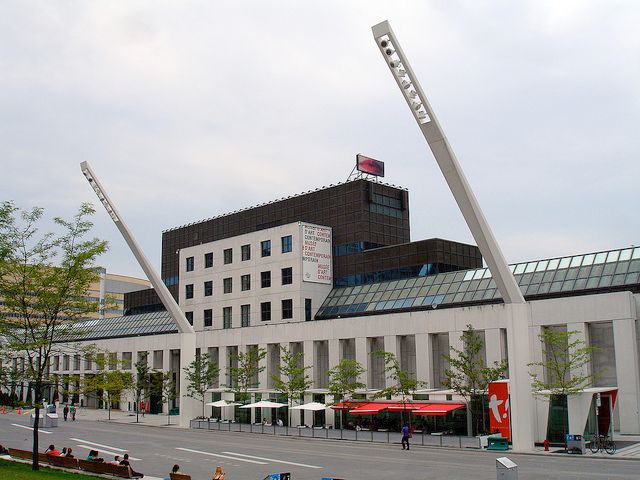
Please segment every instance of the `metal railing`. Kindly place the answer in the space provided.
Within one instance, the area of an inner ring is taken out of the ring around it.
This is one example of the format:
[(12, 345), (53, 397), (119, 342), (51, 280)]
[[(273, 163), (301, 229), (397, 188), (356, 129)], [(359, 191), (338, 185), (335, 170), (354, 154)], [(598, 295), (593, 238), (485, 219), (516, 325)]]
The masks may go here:
[[(361, 441), (377, 443), (400, 443), (401, 436), (399, 432), (384, 430), (371, 431), (364, 430), (337, 429), (318, 427), (293, 427), (259, 424), (246, 424), (233, 422), (204, 420), (191, 420), (191, 428), (227, 432), (241, 432), (259, 434), (342, 440)], [(415, 431), (410, 442), (415, 445), (455, 448), (468, 448), (481, 449), (480, 438), (476, 437), (449, 435), (438, 433), (429, 434), (422, 431)]]

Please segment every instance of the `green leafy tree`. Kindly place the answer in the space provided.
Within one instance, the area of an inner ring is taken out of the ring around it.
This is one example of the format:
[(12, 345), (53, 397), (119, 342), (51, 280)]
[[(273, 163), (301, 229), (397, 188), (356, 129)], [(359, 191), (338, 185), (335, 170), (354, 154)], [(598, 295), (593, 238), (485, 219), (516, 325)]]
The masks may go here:
[(96, 362), (98, 369), (96, 374), (85, 376), (85, 382), (83, 390), (87, 393), (96, 393), (99, 400), (105, 403), (108, 410), (108, 418), (111, 419), (111, 411), (114, 403), (119, 402), (123, 393), (131, 389), (135, 383), (131, 372), (120, 370), (118, 361), (114, 360), (111, 352), (106, 352), (96, 356)]
[(287, 397), (288, 405), (288, 425), (291, 425), (291, 409), (295, 400), (299, 400), (313, 383), (306, 372), (312, 368), (312, 366), (304, 366), (303, 362), (304, 356), (302, 352), (293, 352), (285, 346), (281, 346), (281, 357), (277, 375), (272, 375), (273, 385), (275, 389)]
[[(336, 366), (328, 370), (328, 392), (332, 395), (334, 404), (343, 401), (351, 399), (356, 390), (362, 389), (366, 389), (366, 384), (358, 380), (362, 374), (367, 370), (356, 360), (343, 358)], [(343, 408), (340, 411), (340, 428), (343, 429)]]
[(213, 386), (216, 378), (218, 378), (220, 370), (217, 363), (210, 362), (209, 355), (205, 353), (206, 354), (196, 355), (195, 359), (184, 369), (187, 379), (187, 396), (200, 400), (202, 404), (202, 417), (205, 417), (205, 401), (207, 390)]
[(258, 376), (266, 367), (261, 364), (267, 353), (265, 348), (252, 347), (243, 352), (230, 356), (237, 366), (233, 366), (229, 367), (229, 373), (230, 385), (226, 385), (227, 391), (235, 394), (235, 401), (245, 404), (250, 398), (249, 389), (258, 387)]
[(176, 388), (176, 384), (173, 378), (173, 372), (164, 372), (160, 375), (154, 375), (153, 377), (151, 390), (160, 400), (161, 405), (167, 403), (168, 408), (167, 417), (167, 425), (170, 425), (170, 404), (177, 397)]
[[(532, 387), (535, 394), (543, 396), (551, 400), (555, 398), (565, 407), (562, 415), (563, 439), (566, 449), (566, 437), (568, 421), (566, 407), (568, 396), (578, 394), (593, 384), (599, 372), (589, 373), (585, 367), (589, 364), (596, 347), (588, 346), (578, 335), (578, 331), (569, 331), (552, 327), (545, 327), (538, 336), (542, 346), (542, 361), (529, 363), (529, 367), (539, 367), (529, 372), (532, 382)], [(546, 375), (539, 375), (541, 369)]]
[(73, 325), (88, 315), (98, 311), (98, 303), (87, 298), (87, 292), (91, 284), (98, 279), (96, 259), (107, 250), (107, 242), (94, 238), (88, 238), (93, 225), (89, 219), (95, 212), (89, 203), (82, 204), (75, 216), (71, 220), (55, 217), (53, 222), (59, 232), (41, 234), (38, 225), (43, 216), (43, 209), (37, 207), (27, 211), (20, 210), (11, 202), (2, 202), (0, 206), (0, 294), (5, 304), (0, 313), (0, 336), (5, 338), (3, 348), (25, 358), (25, 378), (31, 382), (35, 401), (35, 419), (33, 431), (33, 470), (38, 470), (38, 432), (42, 394), (48, 366), (52, 355), (61, 345), (53, 342), (62, 332), (68, 340), (80, 331), (72, 329)]
[(467, 407), (467, 429), (469, 435), (485, 433), (488, 428), (487, 424), (485, 403), (488, 384), (505, 376), (508, 366), (507, 361), (495, 362), (493, 366), (487, 366), (481, 354), (484, 347), (484, 341), (480, 333), (469, 324), (462, 335), (463, 349), (450, 348), (452, 355), (444, 355), (450, 367), (445, 370), (444, 386), (454, 391), (465, 399)]
[[(426, 386), (427, 382), (413, 378), (415, 373), (401, 368), (401, 364), (396, 355), (390, 352), (382, 351), (376, 351), (371, 354), (383, 358), (385, 366), (385, 374), (388, 386), (373, 395), (373, 399), (392, 397), (400, 398), (400, 400), (403, 405), (403, 410), (411, 410), (407, 404), (412, 402), (412, 397), (418, 389)], [(401, 423), (404, 423), (404, 412), (401, 410)], [(408, 420), (411, 421), (411, 415)]]
[(143, 352), (139, 359), (133, 364), (136, 371), (135, 379), (132, 388), (135, 400), (136, 422), (137, 424), (139, 421), (139, 412), (142, 401), (150, 396), (151, 389), (150, 370), (148, 364), (148, 356), (147, 352)]

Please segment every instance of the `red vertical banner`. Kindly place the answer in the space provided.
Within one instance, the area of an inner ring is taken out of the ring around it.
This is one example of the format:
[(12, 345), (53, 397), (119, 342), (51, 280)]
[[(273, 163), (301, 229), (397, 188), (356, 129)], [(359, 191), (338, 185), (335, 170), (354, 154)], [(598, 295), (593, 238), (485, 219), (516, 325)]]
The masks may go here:
[(511, 442), (510, 429), (509, 391), (509, 381), (497, 381), (489, 383), (488, 390), (489, 404), (490, 426), (491, 432), (499, 432), (502, 437), (507, 437)]

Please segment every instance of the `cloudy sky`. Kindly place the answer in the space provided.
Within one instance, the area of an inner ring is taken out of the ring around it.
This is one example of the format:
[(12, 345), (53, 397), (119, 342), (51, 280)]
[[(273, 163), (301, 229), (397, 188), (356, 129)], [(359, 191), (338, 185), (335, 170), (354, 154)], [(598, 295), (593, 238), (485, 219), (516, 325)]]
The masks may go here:
[[(0, 10), (0, 200), (13, 200), (22, 207), (43, 206), (49, 216), (71, 216), (82, 201), (97, 201), (79, 169), (80, 161), (90, 162), (146, 252), (159, 269), (162, 230), (347, 179), (359, 152), (386, 162), (386, 181), (409, 189), (413, 241), (436, 236), (471, 243), (472, 238), (434, 160), (372, 38), (371, 25), (389, 19), (449, 139), (509, 262), (622, 247), (639, 243), (640, 130), (640, 4), (635, 1), (457, 1), (447, 0), (385, 1), (91, 1), (1, 1)], [(109, 240), (112, 250), (101, 260), (112, 273), (143, 274), (101, 205), (95, 217), (96, 235)]]

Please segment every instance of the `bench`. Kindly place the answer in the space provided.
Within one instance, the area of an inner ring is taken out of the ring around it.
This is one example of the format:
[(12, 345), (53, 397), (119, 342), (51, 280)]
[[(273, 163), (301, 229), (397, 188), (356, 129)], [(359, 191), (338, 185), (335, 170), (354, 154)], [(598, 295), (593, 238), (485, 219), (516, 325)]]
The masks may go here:
[[(25, 459), (31, 461), (33, 460), (32, 451), (22, 450), (21, 449), (9, 448), (9, 452), (10, 456), (16, 458)], [(50, 463), (49, 460), (51, 456), (38, 452), (38, 458), (39, 462), (44, 463)]]
[(186, 474), (178, 473), (170, 473), (170, 479), (173, 480), (191, 480), (191, 476)]
[(78, 469), (78, 459), (72, 457), (56, 456), (48, 456), (48, 461), (50, 465), (72, 469)]
[(133, 478), (131, 470), (129, 466), (121, 465), (115, 465), (107, 463), (84, 460), (78, 460), (78, 467), (83, 470), (94, 473), (105, 474), (117, 476), (123, 478)]

